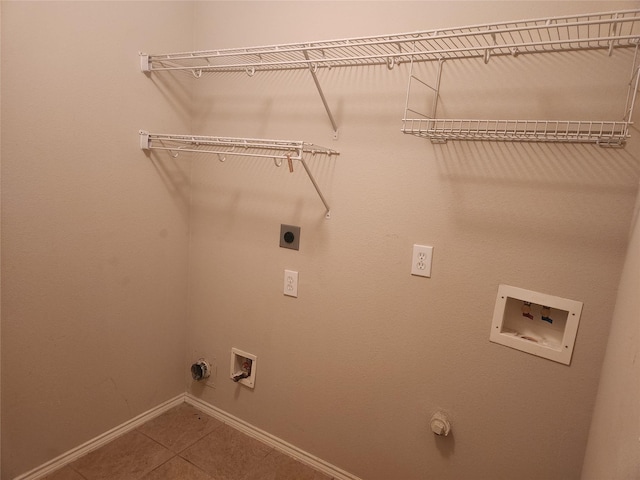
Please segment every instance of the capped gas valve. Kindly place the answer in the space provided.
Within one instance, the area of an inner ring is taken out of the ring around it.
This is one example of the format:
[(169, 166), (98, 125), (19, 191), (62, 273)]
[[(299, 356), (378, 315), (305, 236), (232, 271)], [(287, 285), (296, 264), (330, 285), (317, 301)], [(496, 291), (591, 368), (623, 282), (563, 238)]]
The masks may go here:
[(450, 423), (446, 415), (442, 412), (437, 412), (431, 417), (430, 424), (431, 429), (436, 435), (443, 436), (448, 436), (451, 429)]

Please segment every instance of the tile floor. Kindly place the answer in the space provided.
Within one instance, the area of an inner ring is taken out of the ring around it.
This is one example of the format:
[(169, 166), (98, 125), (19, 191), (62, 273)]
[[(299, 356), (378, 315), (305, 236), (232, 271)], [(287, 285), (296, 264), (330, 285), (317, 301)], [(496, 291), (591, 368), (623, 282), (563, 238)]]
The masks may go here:
[(47, 477), (42, 480), (332, 480), (327, 476), (230, 427), (185, 403), (170, 410), (132, 431), (93, 451)]

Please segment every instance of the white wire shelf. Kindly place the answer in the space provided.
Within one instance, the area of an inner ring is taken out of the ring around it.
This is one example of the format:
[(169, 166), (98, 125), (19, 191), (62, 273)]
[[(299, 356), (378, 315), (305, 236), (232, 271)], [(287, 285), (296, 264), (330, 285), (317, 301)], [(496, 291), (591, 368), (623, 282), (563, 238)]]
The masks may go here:
[(306, 159), (310, 156), (335, 156), (340, 155), (338, 151), (302, 141), (207, 136), (191, 135), (157, 134), (139, 130), (140, 148), (144, 150), (160, 150), (167, 151), (173, 158), (177, 158), (180, 153), (200, 153), (217, 155), (219, 161), (224, 162), (230, 157), (247, 157), (262, 158), (272, 160), (277, 168), (286, 163), (290, 172), (293, 172), (293, 161), (300, 162), (324, 205), (326, 209), (326, 217), (330, 218), (330, 208), (315, 179), (308, 166)]
[(610, 52), (616, 48), (635, 47), (639, 41), (638, 24), (640, 20), (640, 10), (621, 10), (609, 12), (543, 18), (395, 34), (334, 40), (240, 48), (160, 54), (141, 53), (141, 69), (146, 72), (180, 70), (190, 70), (198, 77), (204, 72), (245, 72), (251, 76), (257, 71), (328, 68), (364, 65), (386, 65), (390, 68), (399, 63), (448, 59), (481, 58), (488, 62), (491, 56), (495, 56), (564, 51), (603, 49)]
[[(439, 118), (438, 111), (443, 66), (450, 58), (443, 56), (438, 62), (437, 71), (433, 79), (426, 80), (413, 73), (416, 59), (411, 59), (402, 132), (429, 139), (434, 143), (444, 143), (449, 140), (580, 143), (590, 143), (605, 147), (624, 147), (628, 138), (640, 77), (640, 59), (638, 54), (640, 42), (640, 10), (628, 10), (610, 13), (547, 19), (542, 27), (539, 20), (524, 23), (541, 28), (528, 31), (523, 26), (510, 31), (508, 35), (502, 29), (496, 36), (496, 46), (487, 48), (482, 56), (485, 64), (494, 55), (581, 50), (602, 50), (606, 52), (592, 58), (606, 58), (606, 54), (612, 55), (615, 48), (634, 48), (634, 53), (631, 68), (631, 76), (620, 82), (620, 86), (627, 89), (626, 103), (620, 119), (542, 120), (488, 120)], [(520, 39), (523, 32), (546, 32), (546, 42), (537, 41), (534, 48), (523, 50), (520, 46), (504, 45), (505, 38), (512, 38), (516, 30)], [(419, 108), (414, 108), (415, 90), (421, 91)], [(620, 42), (612, 38), (619, 34), (626, 39)], [(431, 106), (427, 105), (426, 98), (431, 98)]]
[[(338, 139), (338, 129), (316, 74), (322, 68), (379, 65), (386, 65), (389, 70), (402, 63), (411, 63), (402, 132), (428, 138), (435, 142), (451, 140), (480, 140), (558, 142), (587, 142), (605, 146), (624, 146), (627, 139), (639, 81), (640, 9), (633, 9), (505, 22), (386, 35), (279, 45), (161, 54), (140, 54), (141, 68), (145, 73), (188, 70), (198, 79), (205, 72), (244, 72), (250, 76), (260, 71), (308, 69), (312, 76), (332, 126), (334, 139)], [(600, 50), (612, 55), (615, 49), (634, 48), (635, 52), (624, 115), (620, 122), (588, 120), (580, 121), (468, 120), (438, 119), (437, 112), (442, 64), (449, 60), (478, 58), (489, 64), (491, 57), (587, 50)], [(414, 80), (434, 91), (434, 103), (429, 113), (409, 109), (409, 94)], [(413, 74), (415, 62), (439, 62), (437, 78), (432, 86)]]
[(433, 143), (443, 143), (449, 140), (483, 140), (529, 142), (586, 143), (592, 143), (600, 146), (615, 147), (623, 147), (629, 135), (629, 127), (632, 122), (600, 121), (505, 120), (454, 119), (404, 119), (403, 133), (430, 139)]

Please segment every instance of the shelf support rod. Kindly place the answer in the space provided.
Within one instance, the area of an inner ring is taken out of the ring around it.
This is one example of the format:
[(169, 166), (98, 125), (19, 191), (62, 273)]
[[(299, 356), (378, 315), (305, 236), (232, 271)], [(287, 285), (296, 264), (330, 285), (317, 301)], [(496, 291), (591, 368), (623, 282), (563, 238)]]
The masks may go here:
[(441, 80), (442, 70), (444, 59), (440, 59), (438, 62), (438, 69), (437, 74), (436, 85), (434, 91), (434, 95), (435, 95), (433, 104), (432, 117), (433, 119), (437, 118), (437, 109), (439, 97), (439, 92)]
[[(403, 129), (406, 125), (406, 120), (408, 117), (409, 100), (413, 75), (414, 61), (414, 56), (412, 55), (410, 60), (410, 64), (408, 80), (407, 88), (406, 92), (405, 105), (403, 120)], [(412, 49), (415, 51), (415, 42)]]
[(314, 187), (326, 209), (326, 214), (325, 216), (327, 219), (330, 218), (330, 207), (327, 202), (321, 191), (304, 158), (301, 151), (300, 160), (306, 172)]
[(627, 99), (625, 109), (625, 114), (623, 118), (627, 123), (631, 123), (638, 88), (640, 79), (640, 66), (638, 66), (638, 51), (640, 44), (636, 44), (633, 61), (631, 76), (628, 87)]
[[(331, 123), (333, 130), (333, 139), (336, 140), (338, 139), (338, 129), (335, 121), (322, 89), (321, 87), (314, 68), (310, 62), (309, 65), (309, 70), (311, 74), (317, 89), (322, 101), (327, 114)], [(308, 52), (304, 49), (303, 53), (306, 60), (309, 60)]]

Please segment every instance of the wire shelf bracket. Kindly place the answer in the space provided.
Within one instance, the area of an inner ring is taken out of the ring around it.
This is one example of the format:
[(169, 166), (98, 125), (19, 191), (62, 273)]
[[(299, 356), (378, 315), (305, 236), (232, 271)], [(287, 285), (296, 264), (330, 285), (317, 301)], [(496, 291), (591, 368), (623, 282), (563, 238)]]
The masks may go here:
[(247, 138), (184, 135), (160, 134), (150, 133), (144, 130), (139, 130), (140, 148), (145, 151), (156, 150), (167, 151), (173, 158), (177, 158), (182, 152), (212, 154), (217, 155), (219, 162), (225, 162), (228, 157), (248, 157), (261, 158), (273, 160), (275, 166), (281, 167), (286, 160), (290, 172), (293, 172), (293, 162), (298, 161), (303, 167), (326, 210), (326, 218), (330, 218), (330, 207), (309, 167), (305, 157), (321, 155), (330, 157), (339, 155), (338, 151), (302, 141), (257, 139)]

